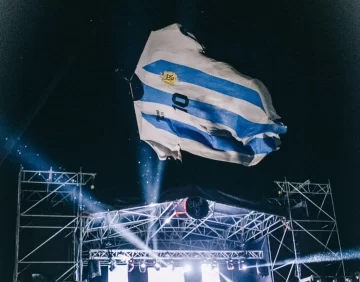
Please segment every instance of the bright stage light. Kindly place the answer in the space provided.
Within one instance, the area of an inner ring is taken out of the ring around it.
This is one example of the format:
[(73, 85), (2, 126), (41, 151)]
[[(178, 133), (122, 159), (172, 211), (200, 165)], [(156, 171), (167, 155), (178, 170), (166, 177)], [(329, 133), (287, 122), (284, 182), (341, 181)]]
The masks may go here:
[(214, 270), (218, 270), (218, 266), (217, 262), (212, 262), (211, 265), (211, 269)]
[(147, 268), (146, 264), (144, 262), (139, 265), (139, 270), (141, 273), (145, 273), (146, 272), (146, 268)]
[(202, 264), (201, 270), (202, 280), (202, 281), (211, 282), (220, 282), (220, 276), (219, 272), (218, 265), (213, 263), (214, 264)]
[(248, 268), (244, 260), (240, 260), (242, 261), (239, 261), (238, 265), (238, 269), (241, 270), (246, 270)]
[(166, 267), (162, 267), (159, 272), (154, 269), (156, 268), (149, 268), (148, 271), (148, 282), (169, 282), (167, 281), (176, 282), (185, 282), (184, 272), (182, 268), (180, 267), (176, 267), (174, 271), (170, 268)]
[(174, 262), (170, 262), (167, 267), (168, 268), (172, 270), (173, 272), (175, 268)]
[(128, 272), (127, 265), (119, 265), (112, 271), (111, 272), (109, 268), (108, 277), (108, 282), (116, 282), (120, 281), (124, 282), (128, 282)]
[(161, 267), (160, 263), (156, 262), (154, 266), (156, 271), (159, 271)]
[(188, 273), (192, 271), (192, 269), (191, 265), (188, 264), (184, 266), (184, 272)]
[(230, 270), (234, 270), (235, 268), (235, 267), (232, 260), (228, 260), (227, 263), (227, 269)]
[(166, 217), (165, 223), (168, 224), (171, 222), (171, 218), (169, 216), (167, 219)]

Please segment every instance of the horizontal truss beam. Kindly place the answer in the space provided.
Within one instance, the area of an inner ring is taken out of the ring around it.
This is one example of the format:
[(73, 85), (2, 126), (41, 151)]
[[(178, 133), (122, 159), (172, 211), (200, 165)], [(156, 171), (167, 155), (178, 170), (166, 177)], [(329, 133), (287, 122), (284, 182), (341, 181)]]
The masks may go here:
[(259, 250), (233, 251), (200, 251), (190, 250), (186, 251), (182, 250), (154, 250), (150, 251), (136, 250), (116, 250), (98, 249), (94, 249), (89, 251), (89, 259), (92, 260), (101, 260), (99, 261), (109, 260), (109, 258), (117, 260), (125, 261), (129, 259), (140, 260), (154, 259), (169, 260), (214, 260), (243, 259), (263, 259), (263, 251)]

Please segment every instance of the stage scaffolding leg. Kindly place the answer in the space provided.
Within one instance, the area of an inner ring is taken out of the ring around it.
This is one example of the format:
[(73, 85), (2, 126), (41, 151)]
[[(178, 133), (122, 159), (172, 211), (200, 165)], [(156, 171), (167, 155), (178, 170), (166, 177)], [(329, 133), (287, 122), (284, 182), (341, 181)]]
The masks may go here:
[(82, 186), (83, 178), (82, 174), (82, 170), (80, 168), (80, 175), (79, 194), (78, 209), (77, 213), (77, 217), (79, 221), (79, 236), (77, 260), (77, 267), (78, 265), (77, 272), (77, 280), (79, 281), (83, 281), (83, 238), (84, 234), (83, 225), (83, 203)]
[(298, 255), (297, 244), (296, 239), (299, 239), (297, 238), (296, 238), (294, 230), (292, 214), (291, 210), (290, 197), (290, 188), (288, 184), (287, 183), (286, 187), (288, 195), (287, 194), (287, 199), (289, 218), (290, 228), (292, 237), (295, 260), (294, 262), (295, 268), (295, 275), (299, 280), (300, 282), (301, 276), (301, 266), (298, 262)]
[(272, 256), (271, 245), (269, 236), (271, 235), (267, 235), (268, 250), (269, 252), (269, 259), (270, 267), (269, 267), (271, 278), (272, 280), (270, 281), (275, 282), (274, 278), (274, 274), (272, 268), (273, 270), (272, 263), (273, 263), (272, 260)]
[(13, 282), (17, 282), (18, 280), (18, 269), (19, 251), (19, 247), (20, 227), (20, 216), (21, 208), (20, 210), (21, 192), (21, 170), (20, 170), (18, 178), (17, 197), (17, 206), (16, 221), (16, 225), (15, 244), (15, 256), (14, 267), (13, 278)]
[(331, 185), (329, 180), (329, 182), (330, 196), (332, 205), (333, 213), (335, 221), (335, 227), (337, 231), (336, 233), (337, 235), (338, 242), (341, 259), (341, 265), (344, 278), (345, 276), (346, 278), (345, 264), (344, 266), (343, 254), (342, 250), (340, 237), (337, 222), (335, 208), (332, 191)]
[[(77, 261), (77, 241), (76, 243), (77, 238), (76, 235), (78, 227), (78, 219), (75, 224), (75, 227), (73, 233), (73, 253), (72, 255), (74, 262), (75, 260), (74, 271), (72, 274), (74, 281), (78, 280), (77, 279), (77, 270), (78, 266)], [(73, 214), (76, 215), (77, 215), (77, 206), (75, 201), (74, 200), (73, 207)]]

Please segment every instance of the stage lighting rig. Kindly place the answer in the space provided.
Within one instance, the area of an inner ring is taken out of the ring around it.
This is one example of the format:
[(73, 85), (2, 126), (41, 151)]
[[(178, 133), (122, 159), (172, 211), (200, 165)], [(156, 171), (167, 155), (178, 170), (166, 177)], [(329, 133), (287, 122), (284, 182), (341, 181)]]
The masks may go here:
[(227, 263), (227, 269), (230, 270), (234, 270), (235, 268), (233, 261), (234, 260), (229, 260), (225, 263)]
[(168, 268), (169, 266), (173, 272), (175, 268), (175, 265), (173, 261), (172, 261), (168, 264)]
[(156, 262), (154, 266), (156, 271), (160, 271), (161, 266), (159, 262)]
[(184, 272), (187, 273), (191, 272), (192, 270), (192, 269), (191, 265), (187, 264), (184, 266)]
[(143, 262), (139, 265), (139, 269), (140, 273), (145, 273), (146, 271), (147, 266), (145, 262)]
[(129, 259), (127, 263), (128, 265), (128, 271), (129, 273), (133, 271), (135, 267), (134, 260), (133, 259)]
[(247, 265), (245, 261), (246, 260), (240, 259), (242, 260), (239, 260), (238, 264), (238, 268), (241, 272), (242, 271), (247, 269)]
[(110, 262), (109, 269), (111, 271), (113, 271), (116, 267), (116, 261), (115, 260), (111, 260)]
[(218, 268), (218, 263), (215, 261), (214, 260), (211, 264), (211, 269), (214, 270)]

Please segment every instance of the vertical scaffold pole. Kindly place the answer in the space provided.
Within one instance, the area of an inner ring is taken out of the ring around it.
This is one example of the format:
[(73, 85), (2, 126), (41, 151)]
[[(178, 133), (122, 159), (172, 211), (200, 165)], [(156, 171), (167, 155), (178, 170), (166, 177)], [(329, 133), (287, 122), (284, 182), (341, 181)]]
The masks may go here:
[(332, 205), (334, 220), (335, 218), (336, 231), (338, 242), (340, 255), (341, 257), (341, 264), (343, 277), (346, 277), (346, 273), (345, 268), (343, 255), (340, 238), (339, 232), (336, 215), (335, 209), (335, 205), (334, 203), (332, 191), (330, 181), (329, 179), (328, 187), (330, 195)]
[(21, 210), (20, 206), (21, 198), (21, 184), (22, 168), (20, 167), (19, 175), (18, 177), (17, 196), (17, 200), (16, 225), (15, 244), (15, 254), (14, 267), (13, 278), (13, 282), (17, 282), (18, 280), (18, 274), (19, 256), (19, 252), (20, 232), (20, 222)]
[(290, 186), (287, 180), (285, 180), (286, 184), (288, 208), (289, 218), (293, 244), (295, 259), (295, 263), (294, 261), (295, 267), (295, 275), (298, 279), (300, 282), (301, 276), (301, 265), (299, 264), (298, 257), (298, 252), (295, 235), (294, 232), (294, 228), (292, 214), (291, 210), (290, 195)]
[(80, 221), (79, 232), (79, 281), (83, 281), (83, 253), (82, 255), (83, 249), (83, 209), (82, 196), (83, 198), (82, 191), (82, 185), (83, 181), (82, 168), (80, 170), (79, 197), (79, 205), (78, 216)]

